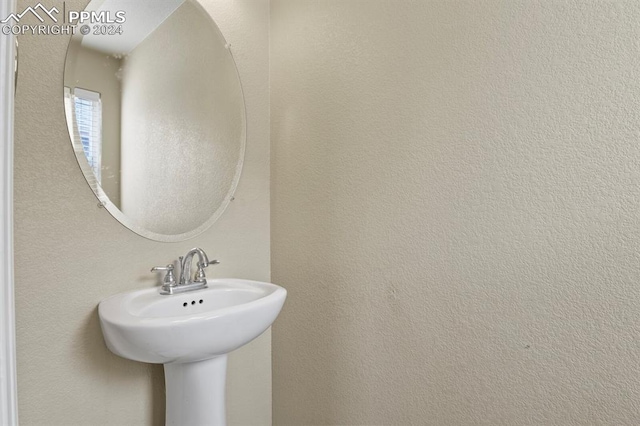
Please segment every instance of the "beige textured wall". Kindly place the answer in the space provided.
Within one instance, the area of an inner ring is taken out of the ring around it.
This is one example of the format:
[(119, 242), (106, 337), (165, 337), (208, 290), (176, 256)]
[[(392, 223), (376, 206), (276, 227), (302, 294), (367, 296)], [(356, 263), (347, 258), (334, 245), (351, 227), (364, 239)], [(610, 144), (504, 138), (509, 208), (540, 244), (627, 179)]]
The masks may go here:
[(640, 338), (640, 143), (640, 53), (640, 3), (633, 1), (523, 1), (271, 0), (272, 173), (272, 279), (289, 290), (289, 298), (274, 328), (274, 425), (635, 425), (640, 424)]
[(72, 88), (77, 87), (101, 93), (101, 99), (103, 123), (102, 130), (101, 187), (116, 206), (120, 206), (120, 159), (121, 153), (120, 144), (121, 122), (120, 118), (121, 112), (121, 85), (118, 76), (121, 65), (121, 60), (95, 50), (82, 47), (78, 41), (74, 49), (76, 61), (65, 74), (65, 85)]
[(197, 5), (185, 2), (130, 53), (123, 59), (122, 98), (122, 212), (140, 226), (155, 233), (173, 235), (190, 232), (206, 223), (220, 207), (227, 204), (230, 196), (229, 191), (236, 177), (237, 168), (242, 152), (241, 140), (244, 135), (242, 93), (235, 66), (222, 38), (208, 17), (204, 16)]
[[(245, 168), (234, 202), (216, 224), (202, 235), (186, 242), (166, 244), (149, 241), (124, 228), (103, 209), (97, 208), (97, 200), (78, 169), (66, 129), (62, 94), (63, 68), (68, 36), (27, 36), (20, 39), (20, 71), (16, 103), (15, 190), (15, 244), (19, 413), (22, 426), (112, 425), (117, 426), (163, 425), (164, 404), (162, 368), (128, 361), (111, 354), (103, 343), (96, 310), (99, 301), (115, 293), (155, 285), (155, 277), (148, 272), (151, 266), (167, 263), (196, 244), (224, 263), (209, 273), (213, 277), (240, 277), (262, 280), (270, 279), (269, 229), (268, 0), (205, 0), (204, 4), (233, 46), (245, 92), (248, 117), (248, 141)], [(229, 423), (237, 425), (268, 425), (271, 421), (270, 333), (230, 355), (228, 383)], [(67, 10), (87, 3), (67, 1)], [(32, 3), (21, 0), (17, 7), (21, 10)]]

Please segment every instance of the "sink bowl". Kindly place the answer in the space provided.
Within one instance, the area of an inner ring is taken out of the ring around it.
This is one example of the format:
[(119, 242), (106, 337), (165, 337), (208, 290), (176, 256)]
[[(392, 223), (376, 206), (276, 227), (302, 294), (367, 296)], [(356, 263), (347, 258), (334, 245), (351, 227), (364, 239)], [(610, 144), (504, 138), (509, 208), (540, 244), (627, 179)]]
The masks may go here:
[(228, 353), (246, 344), (260, 335), (271, 325), (278, 315), (286, 298), (286, 290), (274, 284), (236, 279), (215, 279), (207, 281), (208, 288), (175, 295), (160, 295), (157, 288), (153, 288), (119, 294), (102, 301), (99, 306), (99, 315), (106, 344), (112, 352), (124, 358), (147, 363), (182, 363), (204, 360)]

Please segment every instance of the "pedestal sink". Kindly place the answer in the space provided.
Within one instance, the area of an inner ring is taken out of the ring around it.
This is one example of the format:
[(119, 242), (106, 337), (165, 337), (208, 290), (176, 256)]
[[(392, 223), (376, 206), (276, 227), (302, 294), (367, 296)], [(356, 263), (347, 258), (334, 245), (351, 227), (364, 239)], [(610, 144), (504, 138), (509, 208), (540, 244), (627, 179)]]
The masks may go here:
[(166, 424), (184, 426), (224, 426), (226, 422), (225, 415), (225, 386), (227, 354), (251, 341), (267, 330), (279, 314), (286, 297), (286, 289), (270, 283), (235, 279), (207, 280), (208, 288), (174, 295), (162, 295), (154, 288), (124, 293), (109, 298), (99, 303), (99, 315), (105, 342), (110, 350), (121, 357), (141, 362), (164, 364), (167, 403)]

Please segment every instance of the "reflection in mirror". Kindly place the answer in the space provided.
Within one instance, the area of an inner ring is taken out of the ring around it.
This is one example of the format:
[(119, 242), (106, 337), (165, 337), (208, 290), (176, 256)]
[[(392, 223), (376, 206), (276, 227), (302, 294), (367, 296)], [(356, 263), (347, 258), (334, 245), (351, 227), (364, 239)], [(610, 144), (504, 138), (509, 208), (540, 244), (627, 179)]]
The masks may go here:
[(64, 83), (64, 105), (70, 137), (81, 170), (99, 200), (115, 218), (140, 235), (159, 241), (179, 241), (195, 236), (209, 227), (222, 213), (231, 199), (240, 176), (245, 146), (245, 116), (243, 96), (235, 64), (227, 44), (211, 17), (195, 0), (93, 0), (85, 10), (108, 11), (113, 17), (117, 11), (124, 11), (125, 23), (102, 26), (90, 25), (92, 32), (84, 37), (78, 34), (72, 37), (67, 54)]

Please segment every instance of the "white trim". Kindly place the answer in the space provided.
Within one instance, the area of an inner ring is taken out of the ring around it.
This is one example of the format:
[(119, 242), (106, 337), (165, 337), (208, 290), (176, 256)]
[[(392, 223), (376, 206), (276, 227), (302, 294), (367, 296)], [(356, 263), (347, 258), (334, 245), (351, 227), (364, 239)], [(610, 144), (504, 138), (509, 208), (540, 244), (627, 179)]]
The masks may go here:
[[(17, 393), (14, 296), (13, 267), (13, 123), (14, 101), (14, 77), (15, 40), (13, 36), (0, 35), (0, 425), (13, 426), (18, 426)], [(0, 1), (0, 17), (6, 17), (11, 13), (15, 12), (15, 0)]]
[(87, 99), (93, 101), (100, 101), (101, 99), (101, 94), (97, 92), (84, 89), (77, 87), (74, 90), (74, 94), (84, 99)]

